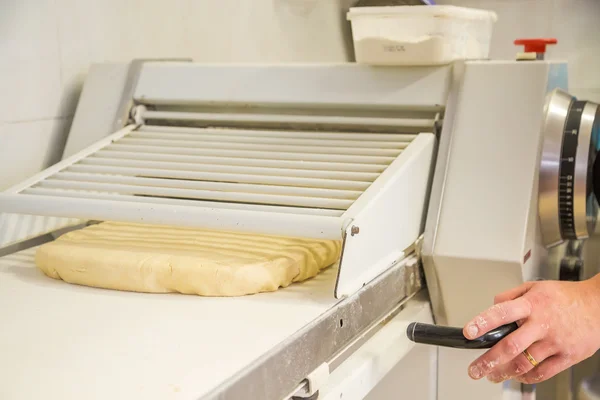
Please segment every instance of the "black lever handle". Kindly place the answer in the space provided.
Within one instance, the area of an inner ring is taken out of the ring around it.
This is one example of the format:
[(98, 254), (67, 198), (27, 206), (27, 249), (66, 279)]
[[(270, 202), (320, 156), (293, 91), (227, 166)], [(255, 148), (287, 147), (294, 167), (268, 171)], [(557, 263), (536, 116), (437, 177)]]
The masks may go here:
[(448, 327), (414, 322), (409, 325), (407, 329), (407, 335), (410, 340), (416, 343), (426, 344), (444, 347), (464, 349), (486, 349), (492, 347), (506, 336), (515, 331), (519, 326), (515, 323), (501, 326), (474, 340), (470, 340), (465, 337), (462, 332), (462, 328)]

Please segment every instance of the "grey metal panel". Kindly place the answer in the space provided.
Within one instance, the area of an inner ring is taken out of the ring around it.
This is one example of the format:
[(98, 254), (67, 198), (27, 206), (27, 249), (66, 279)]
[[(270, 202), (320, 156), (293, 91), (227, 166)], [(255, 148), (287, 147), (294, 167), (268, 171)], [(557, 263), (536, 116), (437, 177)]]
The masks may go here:
[(0, 257), (11, 254), (52, 241), (56, 237), (71, 230), (76, 229), (82, 226), (83, 222), (75, 219), (39, 216), (20, 214), (11, 214), (5, 213), (0, 215)]
[(128, 74), (130, 68), (129, 63), (109, 63), (92, 65), (89, 71), (80, 97), (63, 156), (64, 159), (70, 156), (114, 132), (113, 125), (121, 102), (121, 98), (126, 85)]
[(453, 67), (418, 67), (376, 68), (354, 64), (282, 65), (256, 66), (232, 65), (204, 65), (196, 63), (146, 63), (143, 67), (134, 96), (136, 101), (143, 103), (164, 104), (190, 104), (212, 106), (221, 104), (234, 105), (275, 105), (279, 107), (304, 105), (311, 106), (350, 106), (357, 108), (390, 107), (431, 107), (445, 104)]
[(97, 141), (122, 128), (128, 123), (130, 109), (133, 105), (133, 94), (136, 87), (141, 69), (146, 62), (153, 61), (164, 63), (176, 61), (180, 64), (191, 61), (187, 59), (176, 60), (172, 59), (135, 59), (130, 62), (116, 63), (102, 63), (92, 64), (89, 71), (80, 97), (63, 156), (63, 158), (67, 158)]

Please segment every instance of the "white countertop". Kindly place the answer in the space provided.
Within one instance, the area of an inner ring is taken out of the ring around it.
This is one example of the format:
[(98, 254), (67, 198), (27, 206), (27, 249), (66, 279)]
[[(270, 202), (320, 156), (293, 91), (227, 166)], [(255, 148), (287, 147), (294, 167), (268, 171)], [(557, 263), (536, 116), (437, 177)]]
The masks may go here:
[(32, 249), (0, 259), (0, 398), (13, 400), (30, 399), (62, 400), (125, 399), (197, 399), (246, 366), (323, 313), (338, 301), (332, 297), (337, 268), (331, 268), (312, 280), (276, 292), (238, 298), (207, 298), (174, 294), (140, 294), (81, 287), (48, 278), (35, 267)]

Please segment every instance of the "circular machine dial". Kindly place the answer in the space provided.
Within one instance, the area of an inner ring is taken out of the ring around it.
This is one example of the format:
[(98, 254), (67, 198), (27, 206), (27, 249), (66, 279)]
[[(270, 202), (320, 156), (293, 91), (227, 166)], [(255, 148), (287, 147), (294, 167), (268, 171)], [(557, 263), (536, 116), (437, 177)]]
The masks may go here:
[(549, 247), (559, 244), (566, 240), (586, 239), (595, 228), (598, 209), (598, 204), (594, 191), (594, 166), (598, 149), (598, 136), (600, 120), (600, 110), (597, 104), (591, 102), (578, 100), (562, 91), (556, 90), (549, 95), (545, 110), (546, 118), (544, 126), (544, 141), (539, 186), (539, 213), (544, 244)]

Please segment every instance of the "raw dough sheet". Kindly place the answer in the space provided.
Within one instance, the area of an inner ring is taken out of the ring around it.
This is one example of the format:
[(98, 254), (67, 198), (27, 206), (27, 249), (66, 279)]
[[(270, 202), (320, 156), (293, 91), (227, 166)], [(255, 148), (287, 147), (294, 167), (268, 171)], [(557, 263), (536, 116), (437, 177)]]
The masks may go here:
[(56, 240), (40, 247), (36, 255), (36, 264), (47, 276), (80, 285), (127, 291), (158, 293), (175, 292), (208, 296), (238, 296), (273, 291), (313, 277), (339, 259), (341, 250), (341, 241), (304, 239), (175, 227), (167, 227), (127, 223), (105, 222), (65, 234)]

